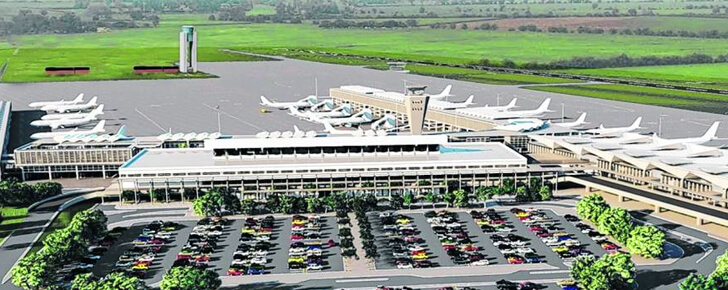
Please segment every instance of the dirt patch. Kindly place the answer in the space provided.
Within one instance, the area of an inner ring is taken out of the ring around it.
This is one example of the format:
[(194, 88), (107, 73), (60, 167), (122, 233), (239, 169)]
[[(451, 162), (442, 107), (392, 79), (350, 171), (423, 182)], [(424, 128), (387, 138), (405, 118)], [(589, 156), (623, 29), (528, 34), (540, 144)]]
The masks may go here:
[(491, 24), (496, 24), (499, 30), (519, 29), (517, 28), (524, 25), (535, 25), (541, 29), (545, 29), (549, 27), (565, 27), (570, 30), (576, 29), (581, 26), (587, 27), (607, 29), (616, 28), (614, 29), (637, 28), (635, 25), (640, 22), (635, 20), (639, 17), (565, 17), (563, 18), (532, 18), (510, 19), (468, 22), (468, 26), (472, 29), (486, 23)]

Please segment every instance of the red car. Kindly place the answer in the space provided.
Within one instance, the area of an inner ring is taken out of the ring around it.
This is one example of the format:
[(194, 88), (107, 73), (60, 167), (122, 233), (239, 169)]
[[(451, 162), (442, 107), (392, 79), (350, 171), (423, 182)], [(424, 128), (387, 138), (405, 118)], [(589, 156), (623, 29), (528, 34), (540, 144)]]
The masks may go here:
[(242, 269), (236, 268), (230, 268), (228, 271), (228, 275), (233, 276), (238, 276), (246, 274), (244, 273), (246, 272)]
[(456, 248), (455, 247), (454, 245), (443, 245), (442, 247), (444, 251), (452, 250)]
[(422, 250), (418, 250), (420, 251), (411, 251), (411, 255), (426, 254), (426, 251)]
[(468, 252), (478, 251), (479, 248), (477, 246), (473, 245), (467, 245), (463, 247), (462, 250)]
[(156, 239), (152, 239), (149, 243), (150, 244), (157, 245), (161, 245), (166, 244), (166, 240), (165, 242), (164, 240), (155, 238)]
[(535, 234), (540, 238), (545, 238), (553, 236), (550, 233), (546, 232), (543, 232)]
[(151, 265), (151, 261), (137, 261), (133, 263), (134, 266), (139, 265), (144, 265), (148, 266)]
[(493, 225), (501, 224), (505, 224), (505, 220), (492, 220), (490, 223)]
[(522, 264), (526, 261), (521, 257), (517, 256), (512, 256), (514, 257), (510, 257), (507, 259), (509, 264)]
[(295, 240), (293, 241), (299, 240), (303, 240), (305, 237), (302, 235), (298, 234), (295, 234), (291, 235), (291, 240)]
[(530, 231), (535, 232), (537, 232), (545, 230), (545, 229), (539, 226), (531, 226), (530, 229)]

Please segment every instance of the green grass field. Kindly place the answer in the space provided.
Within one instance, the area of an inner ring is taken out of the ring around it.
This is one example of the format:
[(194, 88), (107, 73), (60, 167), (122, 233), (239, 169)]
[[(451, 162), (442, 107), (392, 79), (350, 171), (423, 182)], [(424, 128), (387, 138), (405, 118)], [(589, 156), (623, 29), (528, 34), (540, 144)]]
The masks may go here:
[(409, 65), (405, 68), (417, 74), (472, 82), (499, 85), (541, 84), (568, 83), (580, 82), (581, 81), (556, 78), (527, 75), (498, 73), (479, 70), (435, 66)]
[(0, 245), (5, 240), (12, 231), (12, 225), (18, 224), (24, 222), (27, 217), (27, 208), (7, 207), (2, 207), (0, 210), (2, 217), (2, 222), (0, 222)]
[(566, 70), (570, 73), (603, 76), (614, 78), (646, 81), (673, 84), (687, 85), (696, 87), (722, 89), (728, 89), (728, 64), (722, 63), (717, 64), (706, 64), (684, 65), (661, 66), (636, 67), (601, 69), (577, 70)]
[(666, 89), (639, 87), (624, 85), (602, 84), (586, 84), (584, 85), (544, 86), (528, 87), (528, 89), (573, 95), (643, 104), (677, 108), (721, 114), (728, 113), (728, 97), (715, 94), (681, 91)]

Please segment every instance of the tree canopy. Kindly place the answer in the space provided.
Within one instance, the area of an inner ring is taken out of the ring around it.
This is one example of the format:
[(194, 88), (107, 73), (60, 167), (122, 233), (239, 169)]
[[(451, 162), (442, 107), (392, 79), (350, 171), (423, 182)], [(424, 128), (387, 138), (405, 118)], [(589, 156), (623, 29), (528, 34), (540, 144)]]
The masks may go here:
[(173, 267), (164, 275), (160, 285), (160, 290), (214, 290), (221, 286), (221, 281), (217, 273), (213, 271), (194, 268), (196, 267)]
[(662, 255), (664, 250), (665, 238), (665, 234), (655, 226), (651, 225), (647, 225), (643, 226), (637, 226), (630, 232), (630, 236), (626, 244), (627, 248), (631, 253), (640, 255), (647, 258), (656, 258)]
[(592, 194), (586, 196), (579, 201), (576, 206), (576, 211), (579, 216), (592, 222), (596, 222), (599, 217), (609, 206), (601, 195), (597, 194)]

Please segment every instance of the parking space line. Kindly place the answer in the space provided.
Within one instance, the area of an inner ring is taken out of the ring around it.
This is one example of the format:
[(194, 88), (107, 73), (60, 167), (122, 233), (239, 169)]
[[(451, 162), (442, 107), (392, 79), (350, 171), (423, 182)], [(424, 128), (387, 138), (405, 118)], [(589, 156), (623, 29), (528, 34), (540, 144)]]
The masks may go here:
[(335, 280), (336, 283), (349, 283), (368, 282), (380, 282), (387, 281), (390, 279), (388, 278), (368, 278), (364, 279), (349, 279)]

